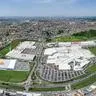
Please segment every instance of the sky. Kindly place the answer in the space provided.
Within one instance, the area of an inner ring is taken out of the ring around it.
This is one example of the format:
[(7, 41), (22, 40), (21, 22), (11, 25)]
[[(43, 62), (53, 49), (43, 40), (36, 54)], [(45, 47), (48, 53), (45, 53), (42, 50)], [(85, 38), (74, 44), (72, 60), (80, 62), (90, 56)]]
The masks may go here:
[(0, 16), (96, 16), (96, 0), (0, 0)]

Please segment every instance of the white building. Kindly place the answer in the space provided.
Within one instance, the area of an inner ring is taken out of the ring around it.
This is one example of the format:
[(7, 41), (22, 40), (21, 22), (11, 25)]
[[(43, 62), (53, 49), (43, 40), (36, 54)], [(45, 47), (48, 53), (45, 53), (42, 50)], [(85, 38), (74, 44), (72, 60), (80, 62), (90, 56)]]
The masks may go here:
[(30, 61), (34, 59), (35, 55), (35, 50), (34, 52), (32, 51), (36, 49), (36, 46), (34, 46), (35, 42), (30, 41), (26, 41), (21, 43), (18, 45), (18, 46), (7, 54), (6, 55), (7, 58), (13, 58), (25, 60), (30, 60)]
[(64, 43), (62, 42), (58, 43), (59, 47), (57, 47), (49, 48), (45, 49), (44, 55), (47, 55), (48, 56), (47, 60), (47, 64), (56, 64), (54, 65), (59, 66), (59, 69), (62, 70), (70, 70), (72, 68), (75, 70), (82, 70), (82, 67), (89, 63), (90, 62), (89, 59), (95, 56), (88, 50), (83, 48), (82, 47), (82, 43), (83, 45), (85, 44), (87, 46), (91, 45), (91, 46), (93, 45), (94, 47), (95, 43), (90, 41), (91, 42), (85, 42), (81, 43), (71, 42), (67, 43), (69, 42), (66, 43), (65, 41)]
[(37, 93), (31, 93), (25, 92), (17, 91), (17, 95), (30, 96), (41, 96), (41, 94)]
[(16, 62), (16, 60), (9, 59), (11, 60), (5, 59), (1, 59), (0, 62), (0, 70), (8, 70), (6, 69), (10, 70), (14, 70)]

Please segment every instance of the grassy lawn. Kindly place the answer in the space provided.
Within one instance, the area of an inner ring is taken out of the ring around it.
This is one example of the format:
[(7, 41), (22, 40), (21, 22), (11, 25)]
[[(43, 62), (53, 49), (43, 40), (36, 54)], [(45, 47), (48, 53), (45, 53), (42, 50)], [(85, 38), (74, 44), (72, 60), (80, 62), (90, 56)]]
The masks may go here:
[(78, 33), (75, 33), (71, 36), (80, 37), (83, 38), (81, 37), (86, 37), (87, 39), (94, 38), (96, 37), (96, 30), (91, 30), (87, 31), (83, 31)]
[(25, 80), (26, 80), (27, 77), (29, 72), (21, 71), (12, 71), (4, 70), (0, 70), (0, 79), (1, 81), (10, 82), (21, 82)]
[(62, 42), (70, 42), (77, 41), (75, 42), (79, 41), (77, 42), (81, 41), (81, 38), (72, 36), (70, 37), (58, 37), (53, 40), (55, 43), (55, 41)]
[(79, 89), (87, 86), (95, 82), (96, 82), (96, 75), (92, 76), (78, 83), (72, 85), (72, 89)]
[(68, 36), (66, 37), (57, 37), (51, 41), (56, 42), (56, 41), (61, 42), (75, 42), (86, 41), (88, 39), (85, 37), (77, 36), (79, 37), (73, 36)]
[(96, 39), (96, 30), (88, 30), (90, 31), (86, 31), (78, 33), (74, 33), (74, 34), (70, 36), (64, 37), (60, 36), (62, 37), (57, 37), (51, 41), (56, 42), (56, 41), (61, 42), (76, 42), (89, 40)]
[(96, 54), (96, 47), (90, 47), (89, 49), (95, 56)]
[(9, 89), (13, 89), (21, 91), (22, 91), (25, 89), (21, 86), (19, 86), (15, 84), (10, 83), (12, 84), (4, 83), (0, 83), (0, 87), (2, 88)]
[(75, 79), (75, 80), (83, 78), (95, 72), (96, 72), (96, 64), (92, 64), (94, 65), (88, 67), (85, 72), (87, 72), (83, 75), (79, 76), (73, 79)]
[(20, 42), (23, 42), (20, 40), (16, 40), (12, 41), (11, 45), (12, 49), (16, 47)]
[(57, 88), (31, 88), (30, 91), (35, 91), (33, 92), (40, 91), (64, 91), (65, 89), (65, 87), (59, 87)]
[(94, 73), (95, 71), (96, 73), (96, 64), (95, 64), (91, 66), (86, 69), (86, 71), (90, 74)]
[(4, 57), (10, 50), (10, 45), (12, 50), (13, 49), (20, 43), (20, 40), (15, 40), (13, 41), (12, 42), (12, 43), (8, 45), (4, 48), (0, 50), (0, 54), (1, 56), (0, 57)]

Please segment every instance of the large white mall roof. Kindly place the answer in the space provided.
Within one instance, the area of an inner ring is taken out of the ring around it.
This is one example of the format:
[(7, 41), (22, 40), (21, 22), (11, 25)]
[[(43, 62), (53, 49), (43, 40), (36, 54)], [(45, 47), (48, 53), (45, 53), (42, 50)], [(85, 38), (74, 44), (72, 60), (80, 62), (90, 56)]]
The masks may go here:
[(56, 52), (56, 49), (54, 48), (49, 48), (45, 50), (44, 55), (51, 55)]
[(50, 48), (45, 49), (44, 55), (48, 55), (47, 62), (47, 64), (52, 64), (59, 65), (59, 69), (62, 70), (70, 70), (71, 68), (70, 64), (69, 63), (73, 62), (74, 70), (81, 70), (83, 66), (89, 63), (89, 61), (88, 59), (92, 58), (90, 57), (94, 57), (94, 56), (89, 50), (82, 48), (82, 45), (81, 47), (80, 43), (75, 44), (75, 43), (70, 46), (65, 46), (65, 42), (63, 45), (63, 42), (59, 44), (59, 43), (57, 44), (62, 46)]

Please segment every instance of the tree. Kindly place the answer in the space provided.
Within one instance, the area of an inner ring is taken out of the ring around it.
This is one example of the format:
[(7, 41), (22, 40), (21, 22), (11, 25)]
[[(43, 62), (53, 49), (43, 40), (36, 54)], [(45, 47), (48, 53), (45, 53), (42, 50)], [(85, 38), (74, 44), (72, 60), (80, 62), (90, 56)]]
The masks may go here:
[(42, 34), (43, 38), (47, 41), (46, 42), (52, 41), (51, 40), (52, 33), (49, 31), (43, 31)]

